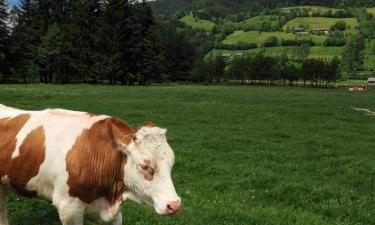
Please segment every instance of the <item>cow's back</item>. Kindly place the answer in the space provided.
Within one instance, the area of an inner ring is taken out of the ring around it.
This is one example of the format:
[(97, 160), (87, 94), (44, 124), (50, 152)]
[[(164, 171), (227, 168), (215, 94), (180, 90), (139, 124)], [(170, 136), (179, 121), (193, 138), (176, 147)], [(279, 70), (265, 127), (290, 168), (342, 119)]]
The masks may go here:
[(24, 111), (2, 106), (0, 106), (0, 171), (1, 183), (7, 185), (19, 193), (29, 196), (38, 195), (51, 201), (55, 192), (66, 192), (65, 188), (68, 177), (65, 160), (67, 153), (73, 146), (77, 138), (84, 130), (89, 128), (96, 122), (107, 117), (105, 116), (93, 116), (87, 113), (56, 109), (40, 111)]

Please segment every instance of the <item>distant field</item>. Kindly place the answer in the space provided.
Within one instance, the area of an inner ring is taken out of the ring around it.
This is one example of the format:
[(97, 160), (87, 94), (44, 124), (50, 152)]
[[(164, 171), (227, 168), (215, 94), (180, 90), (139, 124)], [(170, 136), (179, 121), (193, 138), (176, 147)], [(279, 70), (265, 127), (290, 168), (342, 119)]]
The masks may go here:
[(312, 13), (317, 12), (325, 13), (329, 11), (330, 9), (333, 12), (335, 12), (339, 9), (327, 7), (315, 6), (296, 6), (294, 7), (288, 7), (290, 8), (294, 8), (294, 9), (298, 8), (303, 9), (307, 9), (309, 10), (309, 14), (312, 15)]
[[(158, 216), (150, 207), (126, 201), (123, 208), (124, 224), (145, 225), (328, 225), (375, 225), (375, 184), (374, 180), (375, 170), (375, 117), (354, 110), (353, 107), (366, 108), (375, 111), (375, 90), (363, 93), (351, 93), (341, 89), (323, 89), (307, 88), (236, 86), (189, 86), (139, 87), (71, 85), (0, 85), (0, 103), (32, 110), (57, 107), (111, 115), (124, 119), (135, 127), (146, 121), (153, 121), (160, 126), (168, 129), (167, 138), (176, 155), (176, 163), (172, 174), (176, 189), (183, 201), (183, 209), (174, 217)], [(52, 205), (44, 201), (10, 195), (8, 212), (11, 225), (61, 225), (56, 211)], [(86, 221), (85, 225), (94, 225)]]
[[(315, 46), (310, 48), (310, 58), (326, 58), (341, 57), (342, 47), (327, 47)], [(264, 48), (265, 52), (266, 55), (274, 56), (278, 56), (280, 55), (285, 51), (288, 55), (290, 57), (294, 57), (293, 50), (294, 52), (296, 47), (290, 47), (282, 46), (280, 47)], [(229, 53), (233, 54), (237, 53), (242, 52), (246, 54), (254, 55), (261, 51), (263, 48), (256, 48), (258, 49), (242, 50), (214, 50), (209, 53), (209, 54), (220, 55), (223, 53)]]
[(260, 30), (261, 27), (264, 22), (270, 22), (271, 24), (271, 26), (275, 26), (278, 22), (279, 21), (279, 17), (278, 16), (264, 15), (260, 15), (262, 16), (257, 16), (249, 18), (243, 21), (239, 22), (241, 24), (250, 25), (254, 26), (257, 30)]
[(358, 26), (358, 22), (356, 18), (336, 18), (316, 17), (299, 17), (289, 21), (286, 25), (283, 26), (283, 30), (286, 30), (288, 26), (289, 28), (298, 27), (302, 25), (306, 27), (309, 29), (324, 28), (328, 29), (338, 21), (343, 19), (346, 23), (346, 25), (350, 27), (348, 30), (354, 30)]
[(238, 42), (253, 43), (260, 44), (264, 43), (265, 40), (271, 36), (276, 36), (281, 42), (281, 39), (289, 40), (300, 39), (307, 39), (311, 38), (316, 42), (320, 44), (322, 44), (326, 38), (326, 37), (322, 36), (308, 35), (296, 35), (292, 33), (280, 32), (264, 32), (260, 33), (257, 31), (250, 31), (246, 32), (242, 31), (235, 31), (235, 32), (226, 37), (226, 39), (222, 42), (225, 44), (234, 45), (238, 43)]
[(180, 17), (180, 21), (193, 28), (199, 28), (204, 29), (208, 31), (210, 31), (214, 28), (215, 24), (213, 22), (206, 20), (202, 20), (195, 18), (191, 15), (188, 15), (181, 18)]
[(367, 10), (368, 12), (373, 14), (374, 16), (375, 14), (375, 7), (371, 8), (368, 8)]

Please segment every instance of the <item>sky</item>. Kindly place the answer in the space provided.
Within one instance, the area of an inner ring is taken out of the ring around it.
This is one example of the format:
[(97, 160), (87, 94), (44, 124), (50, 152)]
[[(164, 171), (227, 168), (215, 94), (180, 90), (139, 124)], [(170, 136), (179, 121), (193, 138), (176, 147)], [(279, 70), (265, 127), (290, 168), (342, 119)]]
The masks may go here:
[(21, 0), (8, 0), (11, 5), (18, 5), (19, 4)]

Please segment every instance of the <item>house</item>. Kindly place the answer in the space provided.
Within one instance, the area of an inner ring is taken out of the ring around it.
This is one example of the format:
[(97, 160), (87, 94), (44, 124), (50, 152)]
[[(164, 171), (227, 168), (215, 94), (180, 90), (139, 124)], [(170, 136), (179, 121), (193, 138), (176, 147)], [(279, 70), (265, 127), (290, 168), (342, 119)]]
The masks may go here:
[(296, 34), (308, 34), (308, 33), (305, 29), (304, 27), (296, 27), (298, 28), (293, 28), (293, 33)]
[(375, 86), (375, 77), (371, 77), (369, 78), (368, 79), (368, 87), (370, 88), (374, 88)]
[(312, 29), (311, 32), (312, 34), (317, 35), (327, 35), (329, 30), (326, 28), (315, 28), (317, 29)]
[(222, 57), (226, 60), (232, 60), (233, 59), (233, 55), (230, 53), (222, 53)]
[(234, 55), (235, 58), (242, 57), (244, 55), (243, 52), (239, 52)]

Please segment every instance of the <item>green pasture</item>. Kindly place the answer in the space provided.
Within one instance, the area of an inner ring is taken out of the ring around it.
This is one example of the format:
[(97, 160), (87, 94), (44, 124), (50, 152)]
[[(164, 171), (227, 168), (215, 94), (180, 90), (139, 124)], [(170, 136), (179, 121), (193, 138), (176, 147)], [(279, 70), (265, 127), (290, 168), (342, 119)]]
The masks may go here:
[[(247, 50), (224, 50), (216, 49), (211, 51), (208, 55), (214, 54), (215, 55), (221, 55), (224, 53), (236, 54), (237, 53), (242, 52), (246, 54), (254, 55), (263, 50), (264, 50), (266, 55), (274, 56), (278, 56), (282, 54), (284, 52), (286, 52), (289, 57), (293, 58), (296, 47), (290, 46), (278, 46), (280, 47), (260, 48), (253, 49)], [(342, 47), (331, 47), (315, 46), (310, 48), (310, 58), (326, 58), (341, 57), (342, 49)]]
[(345, 21), (348, 28), (347, 29), (348, 32), (355, 32), (352, 30), (355, 30), (358, 25), (358, 22), (356, 18), (337, 18), (317, 17), (297, 17), (297, 18), (290, 20), (287, 24), (283, 26), (283, 30), (286, 30), (288, 26), (290, 28), (304, 26), (308, 29), (311, 29), (324, 28), (328, 29), (338, 21), (341, 20)]
[(287, 8), (296, 9), (307, 9), (309, 11), (309, 15), (311, 15), (315, 12), (325, 13), (329, 11), (330, 9), (333, 13), (340, 9), (327, 7), (317, 6), (295, 6), (293, 7), (289, 7)]
[[(176, 188), (183, 200), (183, 210), (174, 217), (159, 217), (151, 208), (130, 202), (123, 206), (124, 224), (149, 225), (203, 225), (366, 225), (375, 224), (375, 163), (375, 117), (352, 108), (364, 108), (375, 111), (375, 91), (360, 93), (350, 93), (342, 89), (281, 88), (241, 86), (161, 86), (139, 87), (70, 85), (0, 85), (0, 103), (31, 110), (37, 110), (56, 107), (110, 115), (124, 119), (135, 127), (146, 121), (153, 121), (160, 126), (168, 129), (167, 137), (177, 157), (173, 177)], [(11, 195), (9, 199), (9, 217), (11, 225), (60, 225), (56, 211), (48, 202)]]
[(261, 15), (253, 17), (252, 17), (238, 23), (241, 23), (239, 24), (251, 25), (257, 28), (258, 29), (260, 29), (263, 23), (266, 22), (270, 22), (271, 24), (271, 26), (275, 26), (278, 22), (279, 21), (279, 17), (278, 16), (266, 15)]
[(375, 7), (371, 7), (373, 8), (367, 8), (367, 10), (368, 12), (373, 14), (374, 16), (375, 14)]
[(280, 32), (270, 32), (248, 31), (246, 32), (242, 31), (236, 31), (226, 37), (223, 41), (224, 44), (232, 45), (236, 45), (239, 42), (251, 43), (262, 44), (268, 38), (272, 36), (276, 36), (279, 40), (280, 42), (282, 39), (286, 40), (303, 39), (307, 39), (311, 38), (318, 44), (322, 44), (326, 38), (325, 36), (307, 35), (297, 35), (292, 33)]
[(193, 28), (206, 29), (204, 30), (210, 31), (214, 28), (215, 24), (213, 22), (206, 20), (201, 20), (192, 16), (193, 15), (187, 15), (181, 18), (180, 17), (180, 21)]

